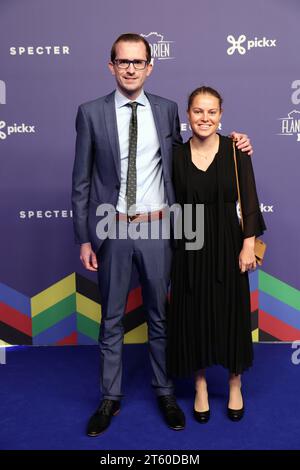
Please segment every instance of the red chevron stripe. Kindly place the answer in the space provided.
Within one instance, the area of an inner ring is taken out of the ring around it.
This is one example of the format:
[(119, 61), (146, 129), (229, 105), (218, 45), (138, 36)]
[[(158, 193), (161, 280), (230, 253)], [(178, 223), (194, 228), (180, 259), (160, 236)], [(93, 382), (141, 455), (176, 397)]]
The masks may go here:
[[(142, 298), (141, 287), (137, 287), (139, 288), (132, 289), (128, 295), (127, 304), (125, 312), (126, 314), (142, 306), (143, 300)], [(251, 311), (254, 311), (258, 309), (258, 290), (251, 292)], [(168, 294), (168, 298), (169, 300), (169, 296)]]
[[(129, 294), (128, 296), (127, 305), (125, 313), (128, 313), (141, 306), (143, 302), (142, 299), (141, 289), (139, 286), (138, 288), (132, 289)], [(251, 310), (252, 312), (258, 309), (258, 290), (251, 292)], [(168, 298), (169, 300), (169, 296), (168, 294)]]
[(0, 321), (14, 328), (19, 331), (24, 333), (29, 336), (32, 336), (32, 321), (28, 316), (21, 313), (17, 310), (13, 308), (2, 302), (0, 302)]
[(128, 297), (126, 309), (125, 313), (128, 313), (136, 309), (142, 305), (142, 300), (141, 287), (137, 287), (139, 288), (132, 289), (129, 294)]
[(251, 300), (251, 312), (258, 310), (258, 290), (251, 292), (250, 298)]
[(258, 324), (260, 329), (271, 335), (276, 338), (282, 341), (289, 341), (300, 340), (300, 330), (290, 326), (278, 319), (272, 316), (263, 310), (259, 310), (259, 320)]
[(66, 337), (56, 342), (55, 345), (61, 346), (66, 345), (77, 345), (78, 343), (78, 337), (77, 332), (73, 332), (73, 333)]

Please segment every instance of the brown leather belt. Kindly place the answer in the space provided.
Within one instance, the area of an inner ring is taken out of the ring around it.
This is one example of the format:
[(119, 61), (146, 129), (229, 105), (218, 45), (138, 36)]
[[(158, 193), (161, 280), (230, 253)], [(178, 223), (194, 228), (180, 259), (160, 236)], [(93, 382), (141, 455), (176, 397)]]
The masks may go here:
[(130, 216), (130, 215), (118, 212), (116, 214), (116, 218), (121, 221), (125, 221), (129, 223), (133, 222), (137, 223), (144, 222), (151, 222), (157, 220), (163, 219), (165, 216), (165, 211), (163, 210), (157, 210), (157, 211), (142, 213), (138, 213), (134, 215)]

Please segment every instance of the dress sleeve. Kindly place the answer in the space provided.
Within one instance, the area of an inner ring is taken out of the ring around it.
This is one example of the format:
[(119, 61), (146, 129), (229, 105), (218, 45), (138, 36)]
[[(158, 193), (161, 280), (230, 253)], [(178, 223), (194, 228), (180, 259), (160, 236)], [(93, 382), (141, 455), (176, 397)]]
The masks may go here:
[(252, 164), (252, 158), (248, 155), (238, 150), (237, 151), (237, 157), (241, 198), (244, 226), (243, 238), (255, 236), (257, 237), (263, 234), (266, 229), (265, 223), (261, 212), (258, 199), (254, 174)]

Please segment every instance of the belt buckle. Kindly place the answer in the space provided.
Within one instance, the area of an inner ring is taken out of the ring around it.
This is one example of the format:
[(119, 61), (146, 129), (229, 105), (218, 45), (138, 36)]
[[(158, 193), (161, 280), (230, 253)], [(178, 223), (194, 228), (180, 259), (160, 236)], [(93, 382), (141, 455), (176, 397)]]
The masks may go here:
[(132, 215), (128, 215), (127, 213), (127, 222), (129, 223), (136, 219), (139, 215), (138, 214)]

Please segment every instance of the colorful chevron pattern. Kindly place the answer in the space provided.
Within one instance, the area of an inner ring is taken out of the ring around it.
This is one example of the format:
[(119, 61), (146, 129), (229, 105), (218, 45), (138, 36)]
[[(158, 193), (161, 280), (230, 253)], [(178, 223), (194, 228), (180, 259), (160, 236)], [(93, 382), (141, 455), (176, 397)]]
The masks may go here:
[(5, 284), (0, 283), (0, 340), (2, 340), (2, 344), (28, 345), (32, 344), (32, 330), (31, 307), (30, 298), (5, 285)]
[(259, 341), (282, 341), (286, 342), (300, 340), (300, 291), (260, 270), (258, 274), (259, 280), (259, 288), (260, 292), (259, 297)]
[[(30, 298), (5, 285), (0, 283), (0, 345), (61, 345), (98, 344), (99, 328), (101, 317), (101, 301), (97, 284), (74, 272), (36, 295)], [(280, 341), (289, 342), (300, 339), (300, 291), (261, 270), (250, 274), (252, 335), (255, 342), (260, 341), (276, 342)], [(135, 288), (130, 291), (124, 318), (125, 343), (142, 343), (147, 341), (147, 327), (140, 288)]]

